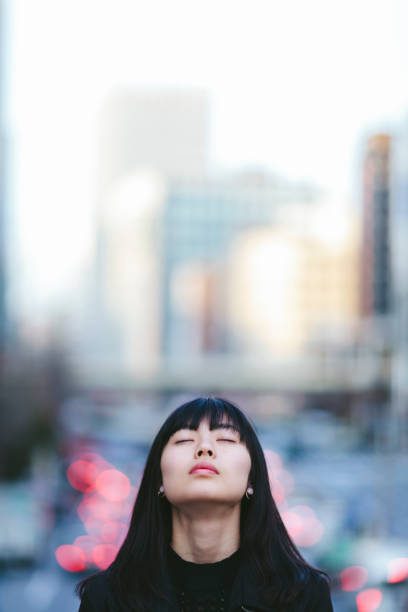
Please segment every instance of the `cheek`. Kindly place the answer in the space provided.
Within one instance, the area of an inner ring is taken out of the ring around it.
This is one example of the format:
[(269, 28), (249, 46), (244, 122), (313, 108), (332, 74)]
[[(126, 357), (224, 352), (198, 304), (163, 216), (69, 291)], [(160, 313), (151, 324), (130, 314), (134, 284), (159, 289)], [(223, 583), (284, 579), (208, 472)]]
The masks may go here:
[(240, 452), (234, 457), (230, 459), (224, 467), (227, 471), (230, 477), (234, 478), (237, 482), (244, 482), (246, 485), (251, 467), (251, 460), (249, 454), (246, 452)]
[(163, 450), (163, 452), (160, 465), (162, 474), (163, 480), (175, 478), (179, 475), (180, 471), (180, 457), (176, 457), (176, 453), (173, 453), (171, 449)]
[(245, 479), (249, 479), (248, 478), (251, 468), (251, 461), (250, 457), (248, 453), (245, 453), (244, 455), (240, 457), (239, 464), (239, 468), (240, 472)]

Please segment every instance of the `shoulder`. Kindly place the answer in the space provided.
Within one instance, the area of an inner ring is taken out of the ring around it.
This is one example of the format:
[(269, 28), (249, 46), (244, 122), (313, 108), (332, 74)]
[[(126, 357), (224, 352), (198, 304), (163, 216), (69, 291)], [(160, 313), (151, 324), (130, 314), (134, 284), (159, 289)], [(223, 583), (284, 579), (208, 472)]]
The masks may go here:
[(92, 610), (94, 609), (100, 611), (114, 611), (112, 592), (108, 574), (105, 572), (101, 572), (88, 578), (83, 584), (81, 591), (81, 602), (88, 604)]
[(324, 575), (315, 570), (310, 573), (305, 586), (304, 597), (306, 606), (304, 610), (312, 612), (333, 612), (333, 609), (331, 600), (329, 579)]

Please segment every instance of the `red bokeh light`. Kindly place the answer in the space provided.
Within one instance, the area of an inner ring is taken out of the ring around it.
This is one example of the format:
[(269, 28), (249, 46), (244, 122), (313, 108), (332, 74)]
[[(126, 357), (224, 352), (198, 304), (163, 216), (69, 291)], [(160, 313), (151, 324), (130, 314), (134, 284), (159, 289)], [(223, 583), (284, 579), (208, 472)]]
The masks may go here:
[(80, 458), (93, 464), (97, 467), (99, 473), (103, 471), (112, 467), (112, 465), (108, 462), (101, 456), (96, 453), (92, 452), (88, 452), (82, 454)]
[(352, 591), (361, 589), (367, 581), (368, 574), (367, 569), (361, 566), (351, 566), (344, 569), (340, 574), (342, 589), (345, 591)]
[(87, 504), (85, 499), (83, 499), (79, 504), (77, 507), (77, 513), (81, 521), (84, 522), (90, 515), (90, 511)]
[(322, 523), (317, 519), (312, 508), (302, 505), (298, 505), (282, 512), (281, 515), (283, 521), (289, 534), (298, 546), (307, 547), (315, 545), (322, 537), (324, 530)]
[(102, 472), (97, 478), (94, 485), (96, 490), (107, 500), (111, 502), (115, 502), (124, 500), (130, 495), (130, 482), (127, 476), (118, 470), (110, 469)]
[(82, 454), (80, 458), (72, 463), (67, 470), (67, 476), (68, 480), (73, 487), (82, 492), (88, 492), (93, 490), (95, 481), (98, 475), (102, 472), (110, 469), (113, 467), (98, 454), (89, 452)]
[(393, 583), (397, 583), (402, 581), (408, 578), (408, 557), (403, 558), (396, 558), (390, 561), (388, 565), (388, 582)]
[(271, 491), (275, 502), (279, 506), (286, 505), (286, 496), (292, 492), (294, 488), (294, 479), (291, 473), (283, 468), (283, 463), (279, 454), (272, 450), (264, 450), (264, 454), (267, 466)]
[(105, 522), (101, 520), (94, 517), (89, 517), (84, 521), (84, 525), (87, 533), (89, 535), (97, 538), (100, 539), (101, 535), (101, 530), (104, 523)]
[[(96, 518), (102, 520), (107, 520), (112, 518), (112, 509), (111, 505), (107, 500), (102, 498), (99, 494), (95, 494), (90, 496), (84, 496), (84, 499), (78, 507), (78, 513), (83, 521), (91, 517)], [(81, 509), (81, 515), (80, 512), (80, 507)]]
[(130, 522), (131, 515), (133, 510), (134, 502), (134, 500), (130, 501), (131, 500), (125, 500), (121, 505), (121, 512), (120, 516), (115, 516), (112, 518), (120, 519), (124, 522)]
[(73, 572), (80, 572), (84, 570), (86, 566), (86, 556), (84, 552), (80, 547), (73, 545), (63, 545), (58, 547), (55, 553), (56, 560), (62, 568), (68, 571)]
[(101, 520), (114, 520), (129, 519), (132, 506), (127, 500), (116, 501), (108, 501), (97, 493), (90, 495), (86, 494), (78, 506), (77, 511), (79, 517), (84, 522), (91, 517), (100, 519)]
[(125, 538), (128, 530), (128, 523), (137, 491), (125, 474), (116, 469), (96, 453), (84, 453), (67, 468), (67, 478), (72, 486), (83, 493), (82, 499), (77, 508), (78, 515), (85, 527), (87, 535), (78, 536), (75, 540), (73, 545), (60, 546), (55, 553), (58, 563), (65, 569), (69, 571), (83, 571), (88, 566), (96, 566), (101, 569), (107, 568), (115, 558), (119, 549)]
[(281, 513), (281, 517), (290, 536), (294, 539), (301, 533), (303, 527), (301, 518), (294, 512), (290, 510), (286, 510)]
[(271, 492), (275, 502), (278, 506), (282, 504), (285, 500), (285, 490), (283, 484), (277, 479), (270, 479), (269, 483), (270, 481)]
[(116, 544), (114, 545), (120, 546), (126, 536), (128, 530), (128, 526), (124, 523), (111, 521), (106, 521), (101, 529), (101, 534), (102, 540), (106, 543)]
[(356, 600), (357, 608), (358, 612), (373, 612), (378, 609), (381, 603), (382, 599), (382, 594), (381, 590), (377, 589), (367, 589), (362, 591), (356, 596)]
[(96, 546), (93, 550), (93, 561), (97, 567), (103, 570), (105, 569), (112, 563), (116, 556), (118, 551), (118, 547), (108, 544), (102, 544)]
[(91, 462), (81, 459), (72, 463), (67, 470), (67, 478), (72, 487), (82, 492), (91, 491), (94, 487), (94, 482), (98, 472), (97, 467)]
[(95, 537), (87, 535), (81, 535), (76, 538), (74, 542), (74, 546), (78, 547), (84, 552), (87, 564), (93, 562), (92, 552), (95, 547), (101, 543), (99, 539)]

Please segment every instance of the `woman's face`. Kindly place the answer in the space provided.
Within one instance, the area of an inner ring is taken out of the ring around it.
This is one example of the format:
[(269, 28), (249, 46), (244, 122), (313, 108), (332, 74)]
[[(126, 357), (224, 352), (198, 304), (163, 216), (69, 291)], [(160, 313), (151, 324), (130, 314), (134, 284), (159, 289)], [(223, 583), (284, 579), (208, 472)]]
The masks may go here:
[(210, 430), (208, 421), (203, 419), (197, 430), (183, 429), (179, 430), (172, 435), (163, 450), (161, 461), (161, 470), (165, 495), (171, 504), (175, 506), (195, 502), (222, 502), (234, 505), (240, 503), (249, 483), (248, 479), (251, 466), (251, 460), (246, 445), (240, 441), (239, 433), (225, 424), (216, 429)]

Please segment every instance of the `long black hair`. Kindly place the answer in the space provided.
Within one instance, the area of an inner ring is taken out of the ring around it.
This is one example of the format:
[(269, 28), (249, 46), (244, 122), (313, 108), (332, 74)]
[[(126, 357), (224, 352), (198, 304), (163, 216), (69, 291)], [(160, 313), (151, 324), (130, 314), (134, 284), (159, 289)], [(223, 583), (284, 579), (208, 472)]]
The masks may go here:
[[(162, 482), (160, 464), (162, 452), (170, 437), (177, 431), (184, 428), (197, 429), (202, 420), (208, 420), (210, 430), (226, 422), (237, 430), (250, 455), (251, 465), (249, 480), (254, 490), (254, 494), (249, 501), (244, 495), (241, 504), (240, 533), (240, 550), (258, 572), (263, 585), (263, 599), (278, 610), (283, 609), (297, 600), (310, 576), (319, 574), (328, 580), (327, 574), (307, 563), (288, 534), (271, 493), (267, 468), (263, 451), (253, 426), (241, 410), (229, 400), (217, 397), (199, 397), (180, 406), (167, 417), (152, 443), (135, 503), (127, 536), (111, 566), (106, 570), (115, 598), (121, 611), (146, 612), (152, 609), (154, 602), (169, 601), (167, 561), (167, 553), (171, 538), (172, 514), (171, 505), (166, 498), (158, 496), (158, 490)], [(78, 584), (77, 591), (82, 598), (90, 577)]]

